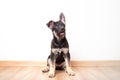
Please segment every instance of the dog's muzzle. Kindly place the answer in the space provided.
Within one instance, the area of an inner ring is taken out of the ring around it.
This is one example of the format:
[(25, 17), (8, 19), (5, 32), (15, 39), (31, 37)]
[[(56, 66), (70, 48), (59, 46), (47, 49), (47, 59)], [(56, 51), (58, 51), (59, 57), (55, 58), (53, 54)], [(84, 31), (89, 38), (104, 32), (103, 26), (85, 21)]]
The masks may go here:
[(65, 28), (62, 28), (60, 33), (60, 37), (64, 37), (65, 35)]

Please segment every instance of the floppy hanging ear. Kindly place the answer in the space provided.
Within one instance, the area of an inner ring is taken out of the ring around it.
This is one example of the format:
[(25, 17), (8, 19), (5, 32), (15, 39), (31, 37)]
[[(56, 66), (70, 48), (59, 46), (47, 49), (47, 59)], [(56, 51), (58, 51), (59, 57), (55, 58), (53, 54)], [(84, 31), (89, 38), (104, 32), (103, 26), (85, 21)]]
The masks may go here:
[(60, 21), (62, 21), (65, 25), (65, 17), (63, 13), (61, 13), (59, 19), (60, 17)]
[(49, 21), (46, 25), (51, 29), (52, 29), (54, 25), (54, 21), (50, 20), (52, 21)]

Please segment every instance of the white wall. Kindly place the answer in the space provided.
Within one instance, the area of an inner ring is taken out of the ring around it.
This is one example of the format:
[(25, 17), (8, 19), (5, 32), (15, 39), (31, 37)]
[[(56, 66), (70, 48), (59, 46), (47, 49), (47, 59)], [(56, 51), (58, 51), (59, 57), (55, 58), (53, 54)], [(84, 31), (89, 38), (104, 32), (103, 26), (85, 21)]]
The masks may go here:
[(66, 17), (67, 31), (67, 36), (69, 43), (72, 60), (120, 60), (120, 0), (1, 0), (0, 3), (0, 60), (46, 60), (47, 57), (50, 53), (50, 44), (52, 37), (51, 31), (47, 28), (46, 23), (50, 20), (58, 20), (60, 12), (64, 13)]

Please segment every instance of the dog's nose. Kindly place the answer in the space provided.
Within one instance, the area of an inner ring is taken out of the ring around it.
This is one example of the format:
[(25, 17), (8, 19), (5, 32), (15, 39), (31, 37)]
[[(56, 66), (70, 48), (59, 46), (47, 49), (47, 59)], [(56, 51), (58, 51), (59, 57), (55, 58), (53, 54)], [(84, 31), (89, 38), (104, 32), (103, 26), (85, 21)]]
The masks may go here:
[(65, 30), (65, 28), (62, 28), (61, 31), (64, 32)]

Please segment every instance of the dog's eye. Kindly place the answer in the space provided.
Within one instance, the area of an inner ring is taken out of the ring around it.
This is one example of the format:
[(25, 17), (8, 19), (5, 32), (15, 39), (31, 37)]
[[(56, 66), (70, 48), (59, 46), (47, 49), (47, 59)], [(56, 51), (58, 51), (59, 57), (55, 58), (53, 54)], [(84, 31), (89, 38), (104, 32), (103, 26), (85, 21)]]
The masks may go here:
[(63, 24), (60, 25), (65, 28), (65, 25)]

